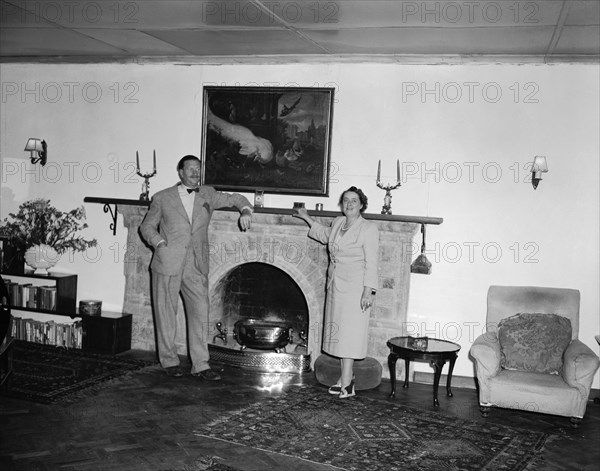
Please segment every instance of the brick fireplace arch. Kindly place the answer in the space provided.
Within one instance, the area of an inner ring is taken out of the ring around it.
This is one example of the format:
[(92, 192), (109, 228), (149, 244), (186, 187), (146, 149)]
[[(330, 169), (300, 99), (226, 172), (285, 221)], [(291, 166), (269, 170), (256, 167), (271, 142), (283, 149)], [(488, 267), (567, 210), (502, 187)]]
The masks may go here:
[[(260, 260), (260, 263), (264, 263), (282, 270), (295, 282), (304, 296), (308, 310), (308, 352), (314, 355), (320, 352), (320, 344), (322, 332), (324, 306), (325, 300), (325, 270), (313, 260), (308, 260), (300, 264), (294, 263), (295, 258), (284, 257), (285, 252), (278, 251), (271, 259)], [(245, 263), (250, 263), (243, 258), (232, 257), (224, 263), (213, 263), (213, 258), (210, 265), (209, 288), (210, 311), (209, 322), (210, 326), (213, 326), (222, 319), (222, 294), (219, 288), (223, 280), (236, 268)], [(262, 237), (252, 239), (251, 244), (271, 244), (272, 240)], [(227, 326), (229, 333), (233, 332), (233, 325)], [(227, 237), (221, 239), (220, 243), (227, 243)], [(243, 239), (235, 241), (244, 243)]]

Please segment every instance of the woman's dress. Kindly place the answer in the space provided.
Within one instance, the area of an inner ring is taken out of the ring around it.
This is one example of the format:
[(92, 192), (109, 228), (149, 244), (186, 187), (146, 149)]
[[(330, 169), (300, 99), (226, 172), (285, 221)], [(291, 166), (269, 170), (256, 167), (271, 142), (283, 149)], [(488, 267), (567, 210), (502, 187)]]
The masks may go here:
[(323, 351), (335, 357), (361, 359), (366, 357), (367, 352), (370, 309), (361, 311), (361, 297), (365, 286), (376, 289), (378, 285), (379, 236), (377, 226), (361, 217), (345, 232), (341, 230), (347, 218), (341, 216), (333, 221), (330, 228), (315, 222), (309, 232), (309, 237), (327, 245), (330, 258), (327, 281), (327, 292), (323, 331)]

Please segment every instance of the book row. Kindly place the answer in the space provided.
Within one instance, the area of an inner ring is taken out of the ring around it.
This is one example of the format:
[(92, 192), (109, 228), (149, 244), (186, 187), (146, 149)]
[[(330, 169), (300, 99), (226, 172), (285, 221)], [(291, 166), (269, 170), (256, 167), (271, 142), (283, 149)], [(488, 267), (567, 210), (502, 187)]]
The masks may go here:
[(39, 321), (25, 318), (13, 317), (10, 331), (13, 338), (25, 341), (68, 348), (82, 348), (82, 343), (83, 333), (81, 321), (76, 321), (71, 324), (58, 323), (54, 321)]
[(30, 283), (18, 283), (9, 279), (5, 279), (5, 284), (9, 294), (11, 307), (20, 307), (40, 309), (53, 311), (56, 310), (57, 294), (57, 290), (56, 286), (49, 285), (45, 286), (35, 286)]

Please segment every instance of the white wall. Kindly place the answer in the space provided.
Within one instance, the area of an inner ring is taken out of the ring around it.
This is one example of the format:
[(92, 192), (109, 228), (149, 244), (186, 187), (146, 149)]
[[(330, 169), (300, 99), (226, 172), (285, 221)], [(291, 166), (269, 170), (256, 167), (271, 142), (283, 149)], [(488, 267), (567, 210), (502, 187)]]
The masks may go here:
[[(342, 190), (353, 184), (363, 188), (370, 199), (370, 212), (379, 212), (384, 196), (374, 183), (379, 158), (384, 179), (394, 179), (396, 159), (402, 162), (404, 185), (393, 193), (393, 213), (444, 217), (444, 223), (427, 229), (427, 255), (434, 264), (432, 276), (413, 275), (409, 310), (409, 329), (424, 335), (441, 335), (463, 345), (454, 374), (473, 376), (473, 367), (467, 353), (474, 337), (484, 329), (486, 290), (491, 283), (578, 288), (582, 295), (580, 338), (597, 352), (594, 335), (599, 333), (599, 132), (599, 68), (594, 65), (410, 65), (370, 64), (210, 65), (134, 64), (72, 65), (1, 64), (1, 218), (16, 210), (23, 200), (46, 196), (62, 210), (80, 205), (86, 195), (137, 199), (142, 181), (134, 173), (135, 152), (139, 150), (143, 168), (150, 169), (152, 150), (157, 151), (158, 175), (151, 180), (151, 193), (177, 181), (174, 165), (182, 155), (201, 152), (202, 85), (245, 85), (334, 86), (336, 90), (331, 158), (332, 172), (329, 198), (266, 195), (266, 206), (289, 207), (300, 198), (310, 207), (319, 202), (332, 211)], [(110, 218), (98, 204), (87, 204), (89, 235), (98, 238), (101, 254), (92, 251), (63, 257), (58, 267), (79, 274), (79, 299), (102, 299), (106, 308), (120, 308), (123, 302), (125, 233), (120, 216), (116, 237), (109, 229)], [(49, 163), (43, 170), (30, 164), (23, 150), (27, 137), (45, 138), (49, 146)], [(529, 166), (535, 155), (547, 155), (549, 170), (535, 192), (527, 181)], [(419, 371), (432, 371), (427, 364), (418, 364)]]

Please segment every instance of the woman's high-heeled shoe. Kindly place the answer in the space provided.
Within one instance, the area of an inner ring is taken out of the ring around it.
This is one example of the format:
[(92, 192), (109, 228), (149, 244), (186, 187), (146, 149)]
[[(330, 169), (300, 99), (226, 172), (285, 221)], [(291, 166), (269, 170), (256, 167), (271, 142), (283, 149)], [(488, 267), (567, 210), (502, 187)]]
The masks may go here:
[(355, 396), (354, 380), (353, 379), (349, 385), (345, 387), (341, 387), (341, 390), (338, 397), (342, 399)]
[(335, 395), (339, 395), (341, 391), (342, 387), (341, 386), (341, 381), (338, 381), (337, 383), (331, 386), (328, 390), (329, 394)]
[[(339, 395), (342, 389), (341, 384), (342, 379), (340, 377), (337, 382), (328, 389), (329, 394), (335, 395)], [(352, 382), (354, 382), (355, 378), (354, 374), (352, 377)]]

